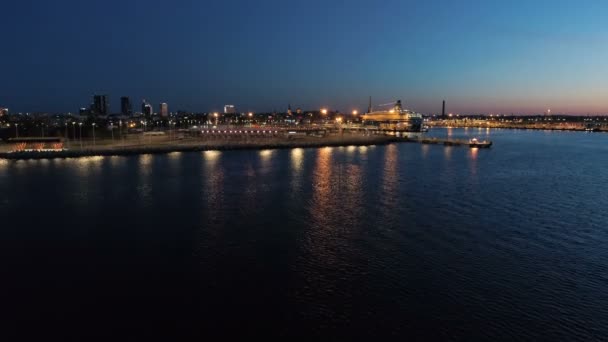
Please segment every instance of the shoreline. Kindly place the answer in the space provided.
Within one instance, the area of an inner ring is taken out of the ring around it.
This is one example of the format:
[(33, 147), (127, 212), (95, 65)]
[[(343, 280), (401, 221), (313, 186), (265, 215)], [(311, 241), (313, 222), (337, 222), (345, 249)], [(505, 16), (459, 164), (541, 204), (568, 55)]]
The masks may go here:
[(150, 146), (113, 147), (77, 150), (68, 150), (53, 152), (37, 152), (33, 151), (21, 152), (0, 152), (0, 159), (15, 160), (42, 159), (75, 158), (99, 156), (126, 156), (148, 154), (166, 154), (174, 152), (230, 151), (249, 150), (268, 150), (300, 148), (314, 148), (348, 146), (356, 146), (385, 145), (397, 142), (406, 142), (406, 140), (388, 136), (375, 136), (373, 137), (344, 138), (340, 139), (298, 140), (291, 141), (285, 140), (272, 142), (264, 141), (249, 142), (227, 141), (207, 141), (191, 144), (177, 144)]
[(435, 124), (431, 124), (430, 127), (435, 128), (464, 128), (487, 129), (503, 129), (518, 130), (555, 131), (581, 132), (600, 133), (608, 133), (608, 130), (601, 129), (596, 131), (589, 131), (584, 128), (580, 127), (541, 127), (519, 126), (498, 126), (476, 125), (453, 125)]

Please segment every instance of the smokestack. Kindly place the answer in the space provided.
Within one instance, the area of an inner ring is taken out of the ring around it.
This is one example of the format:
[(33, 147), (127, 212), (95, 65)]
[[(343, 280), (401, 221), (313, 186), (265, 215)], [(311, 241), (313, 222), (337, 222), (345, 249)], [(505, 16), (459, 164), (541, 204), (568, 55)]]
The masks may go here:
[(442, 118), (445, 118), (446, 113), (445, 112), (445, 104), (446, 106), (445, 100), (443, 100), (442, 113)]
[(368, 112), (369, 113), (373, 112), (372, 111), (372, 98), (370, 95), (369, 99)]

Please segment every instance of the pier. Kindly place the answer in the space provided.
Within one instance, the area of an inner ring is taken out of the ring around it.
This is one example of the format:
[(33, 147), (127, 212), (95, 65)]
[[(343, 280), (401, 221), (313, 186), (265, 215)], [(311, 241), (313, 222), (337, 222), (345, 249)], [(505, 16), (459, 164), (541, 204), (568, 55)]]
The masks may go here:
[(138, 134), (127, 135), (117, 139), (99, 139), (91, 141), (67, 140), (59, 138), (31, 138), (11, 139), (8, 144), (0, 147), (0, 158), (9, 159), (31, 159), (64, 158), (95, 156), (111, 156), (216, 150), (247, 150), (326, 147), (345, 146), (384, 145), (394, 143), (414, 143), (450, 146), (467, 146), (473, 148), (489, 148), (493, 143), (489, 141), (433, 138), (425, 137), (419, 133), (404, 132), (377, 129), (373, 130), (359, 127), (353, 127), (349, 129), (336, 129), (328, 127), (316, 127), (314, 128), (286, 129), (211, 129), (180, 133)]
[(449, 146), (467, 146), (473, 148), (490, 148), (494, 142), (485, 140), (484, 141), (480, 141), (475, 138), (466, 140), (467, 139), (447, 139), (432, 137), (434, 138), (409, 138), (405, 137), (407, 138), (403, 138), (404, 141), (409, 142), (425, 144), (431, 144)]

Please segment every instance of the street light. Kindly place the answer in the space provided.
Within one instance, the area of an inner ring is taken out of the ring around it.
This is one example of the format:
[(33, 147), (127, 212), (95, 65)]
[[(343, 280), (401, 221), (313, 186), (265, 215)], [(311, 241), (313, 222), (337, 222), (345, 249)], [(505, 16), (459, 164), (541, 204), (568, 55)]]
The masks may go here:
[(79, 126), (80, 144), (81, 150), (83, 149), (82, 140), (82, 127), (83, 123), (81, 122), (80, 121)]
[(353, 110), (352, 114), (354, 115), (352, 116), (357, 116), (358, 115), (358, 111), (357, 110)]
[(16, 133), (16, 138), (18, 138), (19, 137), (18, 132), (18, 125), (19, 124), (15, 123)]
[(110, 124), (111, 130), (112, 144), (114, 143), (113, 127), (113, 122)]
[(321, 113), (324, 115), (326, 115), (328, 112), (328, 110), (326, 109), (321, 109)]
[(119, 134), (121, 138), (121, 142), (123, 143), (124, 146), (124, 138), (122, 134), (122, 120), (120, 120), (119, 123)]
[[(145, 133), (147, 129), (147, 121), (143, 121), (144, 129), (144, 144), (145, 142)], [(149, 140), (151, 139), (150, 137)]]
[(72, 122), (73, 128), (73, 139), (74, 141), (76, 137), (75, 132), (75, 126), (76, 122)]
[(92, 123), (93, 131), (93, 138), (94, 146), (96, 145), (95, 130), (96, 123)]

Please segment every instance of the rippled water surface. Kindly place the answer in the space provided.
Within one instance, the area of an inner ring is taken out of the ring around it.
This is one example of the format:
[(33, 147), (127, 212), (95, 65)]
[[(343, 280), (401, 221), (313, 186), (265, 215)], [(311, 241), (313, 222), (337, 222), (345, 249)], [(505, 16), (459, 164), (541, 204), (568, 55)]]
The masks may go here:
[(18, 335), (33, 333), (79, 339), (103, 336), (189, 336), (265, 334), (271, 336), (303, 337), (372, 338), (394, 335), (409, 338), (466, 340), (481, 339), (603, 340), (608, 337), (608, 135), (562, 132), (461, 129), (435, 129), (429, 134), (438, 136), (491, 138), (495, 145), (489, 150), (408, 144), (381, 146), (261, 151), (212, 152), (34, 161), (0, 161), (0, 235), (3, 307)]

